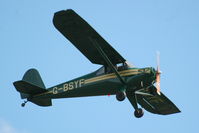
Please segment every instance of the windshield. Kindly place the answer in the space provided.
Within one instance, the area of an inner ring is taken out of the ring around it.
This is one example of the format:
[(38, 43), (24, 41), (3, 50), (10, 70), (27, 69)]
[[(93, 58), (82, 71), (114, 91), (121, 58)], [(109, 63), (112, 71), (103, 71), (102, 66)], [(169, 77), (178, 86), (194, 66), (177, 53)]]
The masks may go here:
[(127, 61), (125, 62), (128, 67), (128, 68), (132, 68), (135, 67), (133, 64)]

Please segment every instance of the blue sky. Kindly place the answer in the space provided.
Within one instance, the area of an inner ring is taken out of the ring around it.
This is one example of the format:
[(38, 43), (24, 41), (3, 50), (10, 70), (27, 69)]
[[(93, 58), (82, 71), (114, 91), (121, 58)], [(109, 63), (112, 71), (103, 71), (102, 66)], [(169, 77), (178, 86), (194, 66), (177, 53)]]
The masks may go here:
[[(0, 0), (0, 58), (1, 62), (0, 77), (0, 103), (1, 107), (0, 112), (0, 133), (37, 133), (46, 132), (50, 133), (59, 132), (90, 133), (113, 132), (117, 133), (126, 132), (149, 132), (158, 133), (179, 132), (183, 133), (199, 131), (198, 126), (199, 111), (198, 96), (199, 90), (198, 85), (199, 65), (198, 61), (199, 41), (199, 1), (195, 0), (125, 0), (121, 1), (109, 0), (102, 0), (98, 1), (88, 0), (81, 1), (73, 0), (51, 0), (47, 1), (33, 0)], [(34, 68), (38, 69), (46, 86), (49, 87), (91, 72), (99, 68), (100, 66), (92, 64), (67, 40), (55, 29), (52, 23), (53, 14), (57, 11), (70, 8), (74, 10), (88, 22), (93, 27), (126, 59), (138, 67), (156, 66), (156, 51), (159, 50), (161, 54), (161, 70), (163, 71), (161, 81), (162, 92), (167, 96), (178, 106), (182, 113), (166, 116), (155, 115), (145, 111), (144, 117), (140, 119), (136, 119), (133, 114), (134, 110), (128, 100), (118, 103), (114, 96), (109, 96), (64, 99), (54, 100), (52, 107), (43, 108), (30, 103), (24, 108), (19, 105), (23, 102), (11, 83), (21, 79), (26, 70), (30, 68)]]

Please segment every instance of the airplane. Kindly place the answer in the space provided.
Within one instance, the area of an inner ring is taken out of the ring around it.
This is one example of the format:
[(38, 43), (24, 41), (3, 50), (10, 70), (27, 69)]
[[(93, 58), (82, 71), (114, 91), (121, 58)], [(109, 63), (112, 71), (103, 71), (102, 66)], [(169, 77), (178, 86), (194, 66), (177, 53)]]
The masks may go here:
[[(20, 94), (22, 99), (26, 99), (21, 106), (24, 107), (27, 102), (31, 102), (37, 105), (46, 107), (47, 106), (52, 106), (52, 99), (65, 98), (81, 97), (94, 96), (115, 95), (118, 101), (123, 101), (126, 97), (130, 102), (134, 108), (134, 116), (137, 118), (141, 118), (144, 113), (143, 108), (149, 112), (156, 114), (163, 115), (167, 115), (181, 112), (160, 90), (160, 75), (161, 73), (158, 60), (157, 71), (154, 67), (138, 68), (131, 65), (105, 40), (82, 18), (76, 12), (71, 9), (55, 12), (53, 19), (53, 23), (56, 29), (72, 43), (91, 63), (95, 64), (102, 65), (99, 69), (95, 71), (88, 74), (63, 83), (54, 86), (49, 88), (46, 88), (43, 82), (39, 73), (36, 69), (29, 69), (24, 75), (22, 79), (13, 83), (16, 89)], [(139, 104), (141, 108), (137, 105)]]

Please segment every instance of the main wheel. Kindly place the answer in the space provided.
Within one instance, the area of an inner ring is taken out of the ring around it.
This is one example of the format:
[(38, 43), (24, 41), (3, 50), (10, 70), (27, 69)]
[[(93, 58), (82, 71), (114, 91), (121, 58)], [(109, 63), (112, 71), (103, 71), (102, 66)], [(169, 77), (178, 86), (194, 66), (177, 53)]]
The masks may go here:
[(125, 92), (120, 91), (116, 93), (116, 99), (119, 101), (123, 101), (124, 100), (126, 96)]
[(136, 118), (140, 118), (144, 115), (144, 111), (140, 108), (139, 108), (135, 110), (134, 113), (134, 114)]

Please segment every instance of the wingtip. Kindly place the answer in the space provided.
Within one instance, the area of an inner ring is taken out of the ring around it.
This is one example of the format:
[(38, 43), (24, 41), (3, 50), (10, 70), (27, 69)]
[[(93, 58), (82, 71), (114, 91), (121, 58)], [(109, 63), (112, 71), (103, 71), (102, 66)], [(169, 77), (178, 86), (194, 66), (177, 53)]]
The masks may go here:
[(65, 18), (74, 14), (76, 14), (74, 10), (70, 9), (65, 9), (67, 10), (61, 10), (57, 12), (54, 13), (53, 20), (52, 20), (55, 27), (58, 27), (56, 26), (61, 24), (60, 23), (56, 21), (61, 21), (59, 20), (64, 18), (65, 20)]
[(175, 113), (181, 113), (181, 110), (178, 109), (178, 112)]
[(72, 9), (68, 9), (64, 10), (60, 10), (60, 11), (54, 13), (54, 15), (59, 15), (57, 14), (61, 15), (67, 13), (74, 12), (74, 10)]

